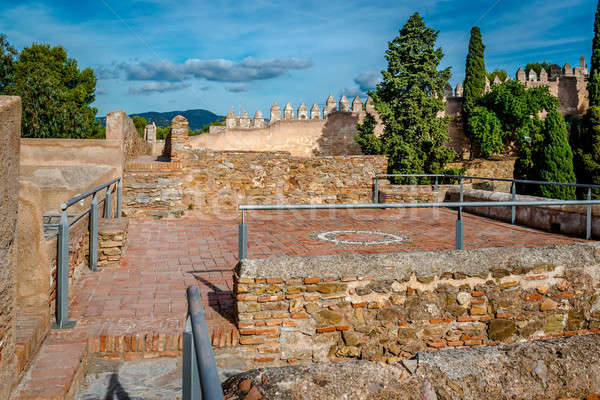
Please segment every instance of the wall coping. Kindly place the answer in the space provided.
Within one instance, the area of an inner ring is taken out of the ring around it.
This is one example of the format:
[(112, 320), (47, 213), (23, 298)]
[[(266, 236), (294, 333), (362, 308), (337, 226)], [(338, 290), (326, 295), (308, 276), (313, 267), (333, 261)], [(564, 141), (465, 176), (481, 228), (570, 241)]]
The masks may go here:
[(561, 265), (568, 269), (579, 268), (600, 264), (600, 242), (588, 242), (537, 248), (527, 248), (513, 247), (464, 250), (453, 250), (429, 252), (371, 254), (350, 254), (304, 257), (281, 257), (262, 259), (243, 260), (238, 264), (237, 273), (240, 278), (277, 278), (284, 279), (319, 276), (330, 277), (369, 277), (377, 279), (409, 280), (413, 272), (418, 276), (433, 276), (445, 273), (459, 272), (471, 276), (487, 278), (491, 270), (500, 268), (504, 269), (529, 268), (541, 265)]

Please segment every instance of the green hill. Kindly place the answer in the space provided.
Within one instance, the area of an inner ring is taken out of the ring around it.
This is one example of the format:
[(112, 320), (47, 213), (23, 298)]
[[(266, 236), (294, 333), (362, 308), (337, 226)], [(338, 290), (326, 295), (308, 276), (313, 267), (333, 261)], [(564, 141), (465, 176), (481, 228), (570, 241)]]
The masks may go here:
[[(153, 122), (155, 123), (157, 127), (165, 127), (169, 126), (172, 119), (177, 115), (183, 115), (188, 121), (190, 130), (198, 130), (211, 123), (219, 120), (223, 117), (206, 110), (202, 109), (193, 109), (195, 110), (162, 112), (147, 112), (128, 115), (131, 117), (138, 116), (145, 118), (149, 124)], [(105, 124), (105, 117), (98, 118), (104, 127)]]

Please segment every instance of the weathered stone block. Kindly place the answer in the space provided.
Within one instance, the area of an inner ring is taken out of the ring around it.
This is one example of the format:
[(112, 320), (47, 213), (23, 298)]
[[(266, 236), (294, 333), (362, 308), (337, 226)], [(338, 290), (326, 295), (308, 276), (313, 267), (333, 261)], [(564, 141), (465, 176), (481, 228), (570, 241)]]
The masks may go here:
[(511, 337), (515, 334), (516, 330), (516, 322), (512, 320), (500, 319), (493, 319), (490, 323), (487, 331), (489, 339), (496, 341), (502, 341), (507, 339)]

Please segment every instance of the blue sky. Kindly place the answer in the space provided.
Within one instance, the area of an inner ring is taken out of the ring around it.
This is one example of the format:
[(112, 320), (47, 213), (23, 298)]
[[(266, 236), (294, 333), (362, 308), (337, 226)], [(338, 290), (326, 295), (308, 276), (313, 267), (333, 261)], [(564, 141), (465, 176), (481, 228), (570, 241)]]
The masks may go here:
[(289, 101), (297, 108), (301, 102), (323, 104), (329, 92), (337, 98), (344, 93), (349, 96), (361, 95), (376, 82), (385, 64), (384, 56), (388, 41), (394, 38), (409, 16), (416, 11), (423, 16), (427, 25), (440, 31), (438, 42), (446, 54), (441, 65), (452, 67), (452, 87), (464, 79), (464, 64), (471, 25), (480, 25), (486, 47), (486, 67), (490, 70), (503, 67), (513, 78), (517, 68), (529, 62), (546, 61), (552, 63), (578, 65), (581, 54), (589, 64), (594, 14), (597, 2), (593, 0), (529, 1), (503, 0), (431, 0), (405, 1), (317, 0), (282, 2), (263, 0), (240, 1), (142, 0), (68, 0), (0, 1), (0, 32), (5, 33), (11, 43), (20, 49), (34, 42), (62, 45), (81, 67), (93, 67), (98, 77), (96, 105), (100, 116), (119, 108), (129, 113), (203, 108), (224, 115), (232, 106), (246, 108), (251, 115), (259, 108), (266, 114), (274, 100), (282, 106)]

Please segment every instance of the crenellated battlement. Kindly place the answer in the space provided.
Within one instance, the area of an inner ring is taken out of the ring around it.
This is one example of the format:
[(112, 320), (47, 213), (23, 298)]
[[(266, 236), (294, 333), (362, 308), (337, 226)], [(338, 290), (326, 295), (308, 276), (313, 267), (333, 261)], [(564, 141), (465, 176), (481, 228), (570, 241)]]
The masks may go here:
[[(350, 104), (346, 96), (342, 95), (338, 103), (331, 94), (325, 101), (325, 106), (322, 113), (318, 104), (314, 103), (309, 111), (306, 105), (302, 102), (296, 111), (289, 101), (283, 109), (283, 114), (280, 106), (275, 101), (270, 110), (270, 118), (268, 122), (264, 120), (262, 112), (259, 109), (251, 120), (246, 110), (239, 115), (235, 115), (234, 110), (230, 110), (226, 117), (226, 122), (225, 127), (229, 129), (234, 128), (245, 128), (249, 129), (256, 128), (264, 128), (278, 121), (284, 120), (285, 121), (298, 120), (311, 121), (327, 119), (331, 114), (339, 112), (346, 113), (359, 114), (363, 112), (363, 103), (357, 95)], [(369, 98), (366, 103), (370, 110), (373, 111), (372, 100)], [(213, 127), (212, 128), (219, 129), (219, 127)]]

